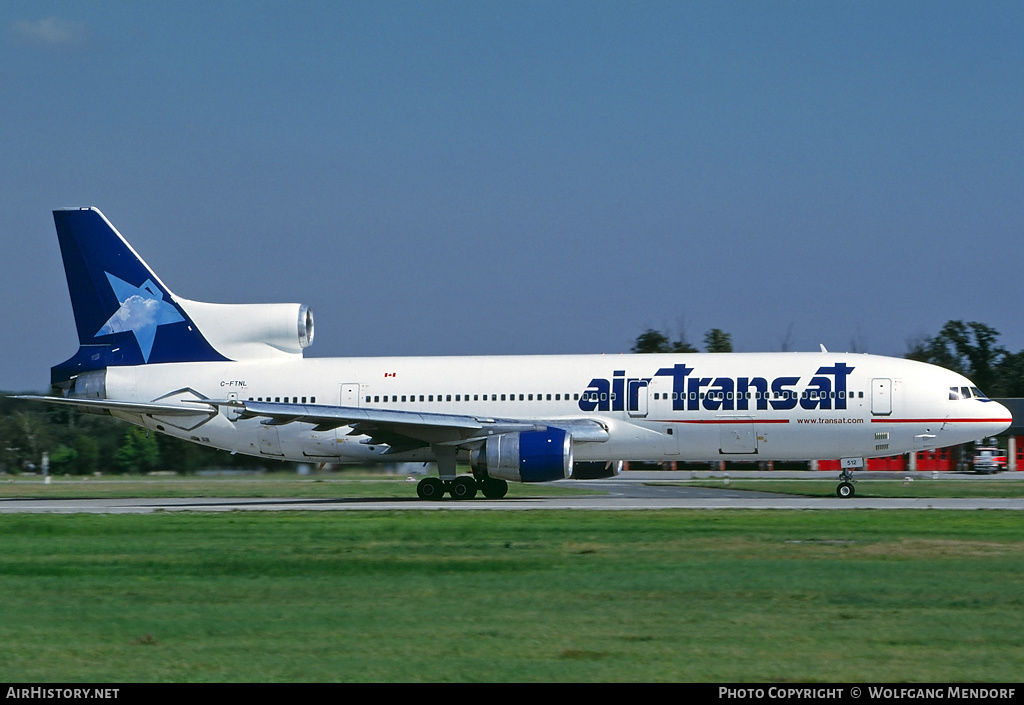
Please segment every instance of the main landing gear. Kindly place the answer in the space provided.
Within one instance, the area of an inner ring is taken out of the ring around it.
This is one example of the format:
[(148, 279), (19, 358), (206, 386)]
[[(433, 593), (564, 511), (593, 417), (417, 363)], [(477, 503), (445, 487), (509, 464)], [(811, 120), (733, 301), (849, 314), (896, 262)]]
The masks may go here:
[(418, 497), (425, 500), (441, 500), (446, 492), (455, 500), (473, 499), (479, 490), (487, 499), (501, 499), (507, 494), (508, 486), (506, 481), (485, 476), (479, 477), (471, 475), (456, 475), (456, 447), (448, 445), (436, 444), (431, 447), (437, 462), (439, 477), (426, 477), (417, 484)]
[(420, 499), (429, 500), (441, 500), (446, 493), (458, 500), (475, 498), (478, 491), (482, 492), (485, 498), (492, 499), (499, 499), (504, 497), (508, 490), (508, 483), (503, 480), (492, 478), (487, 478), (480, 480), (468, 475), (460, 475), (451, 480), (443, 480), (437, 477), (428, 477), (421, 480), (417, 486), (417, 493)]

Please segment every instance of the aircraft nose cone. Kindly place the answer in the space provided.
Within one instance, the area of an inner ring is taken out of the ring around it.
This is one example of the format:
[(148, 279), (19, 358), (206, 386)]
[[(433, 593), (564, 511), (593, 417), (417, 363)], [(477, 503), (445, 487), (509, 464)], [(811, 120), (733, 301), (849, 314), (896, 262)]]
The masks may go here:
[(993, 402), (995, 407), (993, 417), (993, 425), (997, 430), (992, 431), (989, 435), (996, 435), (1004, 431), (1013, 424), (1013, 419), (1012, 412), (1005, 406), (997, 402)]

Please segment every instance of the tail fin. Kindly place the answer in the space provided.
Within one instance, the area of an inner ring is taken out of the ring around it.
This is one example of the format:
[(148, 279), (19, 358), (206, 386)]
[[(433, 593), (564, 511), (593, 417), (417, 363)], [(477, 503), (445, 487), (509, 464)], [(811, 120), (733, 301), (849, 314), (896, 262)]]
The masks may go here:
[(69, 288), (80, 346), (77, 355), (51, 369), (51, 384), (60, 384), (83, 372), (112, 366), (170, 362), (226, 360), (210, 344), (172, 294), (97, 208), (54, 210), (54, 218)]

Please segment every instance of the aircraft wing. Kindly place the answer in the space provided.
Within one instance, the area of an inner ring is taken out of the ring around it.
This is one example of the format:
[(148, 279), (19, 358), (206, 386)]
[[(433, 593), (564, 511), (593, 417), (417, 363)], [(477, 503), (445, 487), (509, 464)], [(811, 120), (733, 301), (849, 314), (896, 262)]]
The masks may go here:
[(239, 419), (263, 417), (267, 425), (283, 425), (296, 422), (313, 424), (316, 431), (328, 431), (344, 426), (351, 426), (353, 435), (367, 435), (372, 443), (387, 444), (396, 452), (427, 445), (460, 445), (506, 433), (534, 431), (554, 427), (567, 430), (576, 442), (605, 442), (608, 437), (607, 429), (597, 421), (590, 419), (564, 419), (538, 420), (506, 419), (476, 416), (353, 407), (228, 400), (211, 402), (224, 408)]
[(309, 423), (318, 431), (327, 431), (346, 426), (352, 427), (351, 435), (364, 435), (370, 438), (370, 444), (389, 445), (394, 453), (428, 445), (445, 445), (456, 446), (507, 433), (543, 430), (550, 427), (560, 428), (570, 433), (575, 442), (605, 442), (608, 438), (608, 429), (596, 420), (567, 418), (546, 420), (507, 419), (478, 416), (336, 406), (235, 400), (180, 399), (188, 405), (159, 402), (132, 402), (111, 400), (22, 395), (15, 398), (74, 406), (89, 411), (116, 411), (162, 417), (204, 415), (211, 418), (221, 406), (229, 418), (240, 419), (263, 418), (266, 425), (284, 425), (292, 423)]

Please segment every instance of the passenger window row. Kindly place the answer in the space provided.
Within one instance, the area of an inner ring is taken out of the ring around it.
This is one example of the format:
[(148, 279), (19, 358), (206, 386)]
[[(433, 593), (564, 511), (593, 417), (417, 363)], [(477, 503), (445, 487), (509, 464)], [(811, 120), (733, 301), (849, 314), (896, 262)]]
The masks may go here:
[(403, 395), (368, 395), (364, 397), (366, 403), (412, 403), (487, 401), (560, 401), (579, 400), (579, 394), (546, 393), (546, 394), (471, 394)]
[[(864, 392), (842, 392), (804, 391), (799, 394), (792, 390), (778, 392), (727, 392), (694, 392), (682, 393), (682, 398), (697, 399), (706, 399), (728, 400), (745, 398), (750, 399), (793, 399), (797, 398), (808, 399), (845, 399), (864, 398)], [(676, 400), (681, 396), (677, 393), (661, 393), (655, 392), (653, 396), (654, 400)]]

